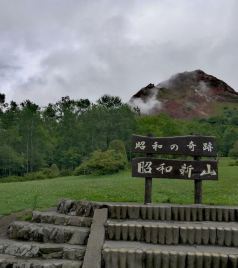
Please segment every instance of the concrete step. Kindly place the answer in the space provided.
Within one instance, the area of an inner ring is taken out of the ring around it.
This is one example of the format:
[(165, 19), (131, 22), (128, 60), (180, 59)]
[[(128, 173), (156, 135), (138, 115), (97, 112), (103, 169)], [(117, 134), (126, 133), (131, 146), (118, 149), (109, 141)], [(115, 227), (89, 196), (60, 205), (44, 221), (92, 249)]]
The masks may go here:
[(31, 258), (38, 258), (49, 259), (54, 258), (74, 260), (83, 260), (85, 254), (86, 246), (63, 244), (41, 243), (36, 242), (24, 241), (19, 241), (6, 239), (2, 239), (0, 242), (0, 254), (5, 254), (14, 256), (18, 257)]
[(110, 240), (137, 241), (156, 244), (175, 245), (183, 244), (194, 245), (215, 245), (231, 247), (231, 246), (238, 247), (238, 228), (237, 223), (229, 223), (199, 222), (192, 222), (188, 223), (184, 222), (157, 222), (135, 221), (108, 221), (106, 225), (106, 238)]
[(82, 262), (80, 261), (75, 261), (55, 259), (46, 260), (30, 258), (21, 258), (3, 254), (0, 254), (0, 268), (81, 268), (82, 266)]
[(151, 250), (154, 251), (161, 250), (159, 251), (180, 252), (190, 252), (211, 253), (224, 254), (228, 255), (230, 254), (238, 256), (238, 247), (229, 247), (205, 245), (165, 245), (151, 244), (143, 242), (131, 241), (116, 241), (106, 240), (103, 247), (104, 249), (106, 248), (117, 249), (117, 250), (122, 248), (127, 250), (132, 249), (137, 249), (149, 251)]
[(150, 248), (143, 243), (123, 242), (124, 243), (115, 242), (119, 245), (112, 244), (112, 242), (106, 242), (103, 251), (103, 259), (105, 264), (105, 268), (123, 268), (127, 267), (132, 268), (200, 268), (237, 268), (238, 262), (238, 250), (236, 249), (227, 250), (226, 248), (218, 247), (207, 247), (175, 246), (158, 246)]
[(92, 222), (92, 218), (86, 217), (72, 216), (58, 213), (54, 211), (47, 212), (33, 211), (32, 216), (32, 220), (33, 222), (44, 223), (59, 225), (65, 225), (83, 227), (90, 227)]
[(202, 221), (204, 222), (196, 221), (191, 222), (185, 221), (170, 221), (142, 220), (141, 219), (137, 220), (131, 220), (127, 219), (125, 220), (109, 219), (107, 222), (107, 224), (125, 224), (130, 225), (137, 224), (145, 226), (151, 225), (166, 226), (175, 226), (195, 227), (199, 227), (203, 226), (206, 227), (210, 227), (223, 228), (221, 227), (228, 228), (237, 228), (238, 230), (238, 222), (220, 222)]
[(177, 221), (216, 221), (233, 222), (238, 221), (238, 207), (207, 206), (203, 205), (167, 205), (163, 204), (159, 205), (134, 205), (110, 204), (108, 208), (109, 208), (109, 218), (116, 219), (132, 219), (155, 220), (168, 221), (172, 220)]
[(61, 200), (58, 205), (57, 208), (57, 212), (63, 214), (69, 215), (76, 216), (93, 217), (95, 209), (106, 208), (107, 206), (100, 202), (83, 201), (67, 200)]
[(72, 200), (62, 200), (59, 204), (57, 208), (58, 212), (63, 214), (83, 216), (92, 217), (95, 209), (100, 208), (108, 208), (109, 212), (109, 218), (116, 219), (132, 219), (155, 220), (160, 220), (191, 221), (215, 221), (234, 222), (238, 221), (238, 206), (221, 206), (199, 205), (188, 205), (166, 204), (153, 204), (147, 205), (132, 203), (123, 203), (101, 202), (76, 201)]
[(43, 242), (66, 243), (74, 245), (86, 245), (89, 233), (89, 228), (84, 227), (66, 226), (38, 223), (23, 222), (19, 221), (15, 221), (9, 225), (8, 232), (9, 238), (14, 239), (27, 240), (32, 241)]

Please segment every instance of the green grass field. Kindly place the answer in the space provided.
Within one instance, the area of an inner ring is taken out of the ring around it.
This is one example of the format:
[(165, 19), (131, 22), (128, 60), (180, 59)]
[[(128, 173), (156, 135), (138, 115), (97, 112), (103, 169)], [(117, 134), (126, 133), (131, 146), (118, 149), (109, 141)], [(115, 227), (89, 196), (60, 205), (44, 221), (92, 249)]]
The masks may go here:
[[(27, 209), (39, 209), (48, 208), (56, 205), (59, 200), (63, 198), (102, 201), (116, 201), (139, 202), (143, 202), (144, 188), (144, 179), (138, 178), (131, 178), (130, 171), (125, 171), (117, 174), (97, 177), (91, 176), (64, 177), (38, 181), (4, 183), (0, 183), (0, 215), (6, 214)], [(228, 166), (229, 159), (221, 159), (219, 166), (219, 181), (203, 181), (203, 203), (210, 204), (238, 205), (238, 166)], [(193, 203), (193, 181), (160, 179), (153, 179), (153, 202), (180, 203)]]

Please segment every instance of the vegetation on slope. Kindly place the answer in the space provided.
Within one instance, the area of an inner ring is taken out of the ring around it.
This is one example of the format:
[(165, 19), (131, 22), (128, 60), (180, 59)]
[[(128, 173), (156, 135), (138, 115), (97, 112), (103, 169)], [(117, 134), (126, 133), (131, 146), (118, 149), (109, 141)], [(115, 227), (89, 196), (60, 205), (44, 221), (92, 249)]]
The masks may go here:
[[(120, 100), (120, 98), (106, 95), (100, 98), (96, 103), (92, 103), (87, 99), (73, 100), (68, 97), (64, 97), (56, 103), (43, 108), (28, 100), (19, 105), (14, 102), (6, 103), (4, 95), (0, 93), (0, 177), (14, 176), (9, 179), (16, 181), (20, 175), (19, 180), (41, 179), (50, 177), (72, 175), (75, 169), (84, 172), (89, 174), (93, 170), (98, 174), (113, 173), (125, 167), (124, 158), (118, 159), (113, 152), (109, 152), (111, 141), (120, 140), (125, 146), (128, 161), (134, 156), (130, 154), (130, 140), (133, 133), (145, 135), (150, 133), (156, 136), (165, 136), (197, 134), (213, 135), (217, 137), (220, 156), (227, 156), (231, 153), (235, 158), (237, 149), (238, 131), (238, 117), (236, 108), (230, 109), (226, 107), (221, 115), (206, 119), (187, 120), (175, 119), (163, 114), (152, 116), (141, 116)], [(96, 171), (92, 166), (98, 163), (97, 159), (108, 158), (98, 166)], [(91, 171), (86, 168), (87, 164), (91, 167)], [(51, 172), (52, 166), (57, 172)], [(115, 167), (110, 159), (114, 159)]]

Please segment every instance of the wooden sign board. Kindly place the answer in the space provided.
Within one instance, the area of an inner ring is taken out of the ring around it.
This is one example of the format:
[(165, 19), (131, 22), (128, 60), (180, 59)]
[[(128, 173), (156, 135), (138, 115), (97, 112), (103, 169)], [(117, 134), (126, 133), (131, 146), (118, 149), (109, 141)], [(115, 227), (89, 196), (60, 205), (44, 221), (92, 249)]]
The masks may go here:
[(200, 156), (213, 157), (217, 156), (217, 150), (215, 142), (215, 137), (207, 136), (193, 136), (195, 135), (190, 136), (170, 137), (163, 137), (159, 138), (153, 137), (147, 137), (143, 136), (133, 135), (132, 138), (132, 152), (137, 153), (161, 154), (180, 155)]
[(218, 172), (217, 161), (213, 160), (209, 161), (192, 161), (194, 160), (188, 161), (178, 160), (158, 159), (147, 157), (139, 157), (141, 158), (136, 158), (132, 160), (132, 177), (147, 177), (160, 178), (183, 179), (197, 179), (204, 180), (202, 179), (211, 180), (218, 180)]

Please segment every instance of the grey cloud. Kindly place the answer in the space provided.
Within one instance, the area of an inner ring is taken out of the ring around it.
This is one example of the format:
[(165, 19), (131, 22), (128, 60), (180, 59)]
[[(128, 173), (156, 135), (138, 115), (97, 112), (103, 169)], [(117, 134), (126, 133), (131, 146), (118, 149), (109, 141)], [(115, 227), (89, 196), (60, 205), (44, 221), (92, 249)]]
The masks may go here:
[(106, 93), (120, 96), (126, 101), (139, 89), (151, 82), (156, 84), (169, 78), (172, 74), (188, 70), (201, 69), (222, 79), (233, 87), (238, 89), (238, 79), (236, 73), (238, 66), (238, 56), (237, 52), (238, 38), (236, 33), (238, 2), (234, 0), (209, 0), (205, 2), (201, 0), (190, 1), (186, 0), (175, 1), (169, 0), (127, 1), (93, 0), (89, 1), (77, 0), (0, 0), (0, 74), (1, 84), (0, 91), (4, 91), (7, 95), (7, 99), (13, 99), (20, 101), (27, 98), (43, 105), (49, 102), (56, 101), (62, 96), (68, 95), (74, 98), (88, 98), (94, 100)]

